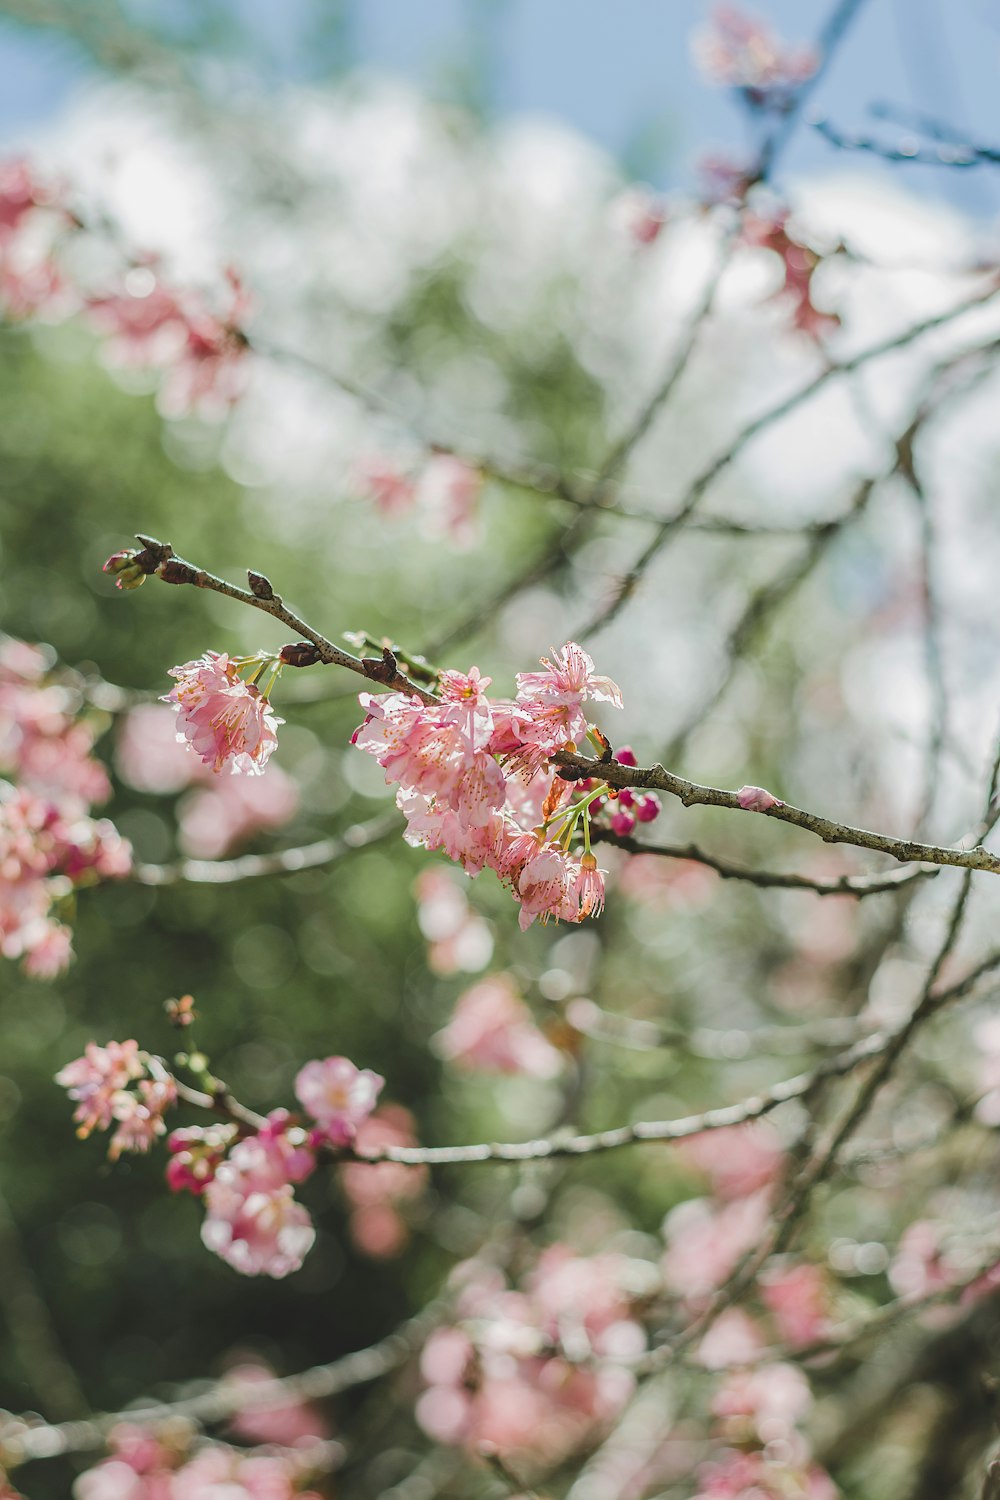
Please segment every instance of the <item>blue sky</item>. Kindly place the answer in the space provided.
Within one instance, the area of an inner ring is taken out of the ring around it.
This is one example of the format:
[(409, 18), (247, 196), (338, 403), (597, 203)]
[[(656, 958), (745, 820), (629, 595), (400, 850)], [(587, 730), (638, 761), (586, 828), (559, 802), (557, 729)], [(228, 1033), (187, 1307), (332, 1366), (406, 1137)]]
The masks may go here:
[[(343, 7), (350, 56), (356, 63), (405, 75), (433, 91), (448, 93), (471, 56), (487, 58), (484, 78), (489, 107), (499, 115), (527, 111), (560, 118), (625, 159), (630, 169), (665, 187), (691, 181), (693, 162), (702, 146), (735, 147), (743, 138), (744, 120), (733, 100), (702, 83), (691, 62), (690, 35), (709, 10), (701, 0), (464, 0), (348, 0)], [(1000, 0), (869, 0), (815, 99), (815, 107), (845, 128), (869, 127), (869, 104), (883, 100), (943, 117), (982, 139), (1000, 143)], [(8, 23), (0, 23), (0, 138), (19, 144), (69, 104), (91, 75), (87, 60), (64, 36)], [(309, 71), (309, 28), (333, 9), (329, 0), (229, 0), (229, 8), (249, 28), (267, 85)], [(913, 165), (894, 170), (856, 156), (851, 163), (876, 174), (890, 170), (921, 192), (943, 196), (978, 216), (991, 217), (1000, 205), (1000, 170), (985, 168), (963, 174)], [(821, 28), (831, 0), (765, 0), (747, 7), (769, 19), (789, 40), (808, 40)], [(845, 160), (808, 129), (802, 129), (784, 167), (787, 174), (839, 169)], [(161, 11), (182, 10), (182, 0), (161, 0)], [(903, 132), (882, 126), (888, 138)]]

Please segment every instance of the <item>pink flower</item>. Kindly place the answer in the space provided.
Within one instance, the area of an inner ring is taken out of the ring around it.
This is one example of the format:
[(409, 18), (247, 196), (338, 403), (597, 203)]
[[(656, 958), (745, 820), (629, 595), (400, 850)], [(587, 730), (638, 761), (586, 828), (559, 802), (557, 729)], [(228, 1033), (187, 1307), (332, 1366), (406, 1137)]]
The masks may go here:
[(121, 1090), (113, 1095), (111, 1103), (112, 1113), (117, 1125), (110, 1143), (109, 1154), (110, 1160), (116, 1160), (123, 1151), (146, 1153), (155, 1139), (167, 1132), (163, 1112), (176, 1103), (177, 1091), (173, 1078), (158, 1080), (140, 1080), (137, 1093)]
[(761, 1296), (774, 1317), (780, 1339), (794, 1347), (801, 1347), (823, 1337), (830, 1325), (829, 1292), (827, 1277), (819, 1266), (803, 1263), (786, 1269), (780, 1268), (769, 1269), (760, 1279)]
[(178, 685), (162, 700), (175, 704), (180, 720), (177, 741), (188, 744), (217, 774), (228, 764), (233, 773), (261, 775), (277, 742), (276, 728), (284, 721), (274, 716), (269, 702), (254, 684), (245, 682), (238, 676), (238, 666), (226, 655), (209, 651), (202, 658), (171, 669), (169, 675), (178, 679)]
[(315, 1163), (311, 1154), (291, 1145), (277, 1121), (271, 1129), (237, 1142), (204, 1191), (206, 1214), (201, 1233), (203, 1244), (243, 1275), (265, 1274), (279, 1279), (300, 1268), (316, 1237), (308, 1211), (294, 1200), (293, 1182), (301, 1181)]
[(200, 1196), (214, 1176), (236, 1135), (236, 1127), (231, 1124), (214, 1124), (206, 1127), (187, 1127), (173, 1131), (168, 1138), (167, 1146), (170, 1156), (166, 1170), (166, 1179), (172, 1192), (189, 1191), (196, 1196)]
[(108, 296), (91, 298), (87, 305), (88, 318), (97, 331), (107, 337), (109, 362), (163, 370), (158, 406), (166, 417), (177, 417), (193, 411), (209, 419), (220, 419), (245, 390), (248, 373), (248, 347), (238, 328), (246, 313), (246, 296), (236, 276), (229, 274), (230, 306), (224, 319), (215, 315), (197, 293), (170, 289), (152, 266), (135, 266), (126, 276), (123, 290)]
[(509, 974), (499, 974), (484, 979), (461, 995), (449, 1024), (432, 1039), (432, 1045), (439, 1055), (468, 1071), (494, 1072), (550, 1078), (562, 1070), (562, 1056), (545, 1038), (535, 1025), (528, 1008), (520, 998)]
[(741, 809), (763, 813), (775, 807), (780, 807), (785, 805), (764, 788), (753, 786), (744, 786), (739, 789), (737, 796)]
[(333, 1056), (322, 1060), (310, 1061), (300, 1070), (295, 1080), (295, 1093), (301, 1104), (319, 1125), (321, 1135), (334, 1145), (343, 1146), (354, 1141), (359, 1125), (372, 1113), (385, 1080), (371, 1070), (360, 1070), (345, 1057)]
[[(350, 1224), (352, 1238), (362, 1252), (376, 1259), (386, 1259), (397, 1255), (404, 1249), (408, 1239), (408, 1228), (397, 1207), (400, 1203), (419, 1197), (424, 1191), (428, 1178), (428, 1168), (389, 1161), (371, 1163), (349, 1162), (339, 1169), (339, 1176), (344, 1195), (351, 1209)], [(417, 1142), (412, 1114), (400, 1105), (386, 1105), (359, 1125), (355, 1145), (359, 1153), (373, 1152), (388, 1146), (415, 1146)]]
[(784, 1161), (784, 1151), (778, 1131), (765, 1120), (704, 1132), (679, 1142), (677, 1149), (680, 1155), (708, 1175), (714, 1194), (726, 1201), (746, 1197), (770, 1185), (777, 1177)]
[(359, 466), (356, 481), (366, 497), (370, 499), (382, 515), (388, 518), (404, 513), (413, 506), (416, 495), (416, 487), (411, 477), (406, 474), (391, 460), (376, 455), (365, 459)]
[(792, 308), (794, 327), (816, 339), (837, 329), (841, 321), (838, 314), (817, 308), (813, 302), (813, 276), (822, 261), (821, 256), (788, 231), (788, 212), (783, 210), (767, 218), (750, 215), (744, 221), (743, 237), (746, 244), (770, 250), (780, 259), (784, 281), (773, 297), (786, 300)]
[(524, 931), (539, 917), (545, 922), (551, 917), (572, 921), (579, 920), (579, 904), (574, 893), (577, 869), (573, 860), (559, 847), (549, 845), (537, 850), (526, 862), (516, 885), (521, 905), (519, 924)]
[(717, 5), (709, 26), (695, 34), (692, 44), (696, 62), (712, 83), (747, 91), (753, 104), (768, 103), (768, 96), (776, 93), (781, 96), (811, 77), (818, 66), (818, 55), (810, 48), (792, 49), (759, 20), (731, 5)]
[(134, 1081), (145, 1076), (145, 1062), (135, 1039), (121, 1043), (111, 1041), (104, 1047), (88, 1042), (83, 1056), (61, 1068), (55, 1080), (78, 1105), (73, 1117), (78, 1123), (78, 1135), (83, 1139), (95, 1129), (107, 1129), (115, 1119), (115, 1098)]

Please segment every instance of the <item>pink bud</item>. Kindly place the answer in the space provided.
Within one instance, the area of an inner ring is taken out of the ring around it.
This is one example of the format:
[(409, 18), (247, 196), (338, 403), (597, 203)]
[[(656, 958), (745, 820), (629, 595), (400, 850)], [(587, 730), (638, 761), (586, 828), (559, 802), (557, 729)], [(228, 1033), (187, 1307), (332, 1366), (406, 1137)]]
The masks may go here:
[(614, 752), (614, 758), (619, 764), (630, 767), (635, 767), (638, 763), (637, 759), (631, 747), (625, 746)]
[(624, 788), (619, 791), (618, 801), (620, 807), (631, 808), (635, 805), (636, 799), (633, 791), (629, 788)]
[(631, 812), (623, 810), (618, 810), (610, 818), (611, 829), (620, 836), (628, 836), (634, 831), (637, 821)]
[(763, 813), (773, 808), (784, 806), (782, 802), (765, 789), (757, 786), (744, 786), (739, 789), (737, 796), (740, 807), (747, 810)]
[(638, 820), (645, 823), (652, 822), (659, 816), (661, 809), (659, 798), (653, 794), (648, 794), (636, 800), (635, 813)]

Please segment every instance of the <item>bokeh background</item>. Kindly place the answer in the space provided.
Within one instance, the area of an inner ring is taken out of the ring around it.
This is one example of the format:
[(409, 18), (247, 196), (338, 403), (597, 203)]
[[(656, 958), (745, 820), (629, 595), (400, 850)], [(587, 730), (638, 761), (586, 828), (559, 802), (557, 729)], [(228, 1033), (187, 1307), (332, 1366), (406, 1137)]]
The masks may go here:
[[(655, 381), (703, 287), (713, 227), (695, 206), (698, 154), (753, 142), (746, 112), (694, 70), (689, 37), (706, 12), (688, 0), (357, 3), (112, 5), (0, 2), (0, 143), (60, 171), (133, 249), (156, 249), (176, 281), (213, 287), (229, 263), (246, 276), (257, 337), (377, 390), (398, 418), (376, 418), (324, 376), (279, 359), (258, 362), (248, 395), (223, 423), (161, 416), (152, 382), (108, 363), (79, 326), (5, 327), (0, 335), (0, 626), (123, 691), (92, 706), (116, 788), (110, 814), (146, 863), (304, 844), (381, 812), (388, 802), (380, 772), (346, 747), (359, 713), (351, 682), (308, 672), (282, 679), (280, 771), (294, 782), (295, 812), (243, 842), (215, 838), (205, 789), (148, 787), (121, 746), (129, 709), (154, 705), (170, 667), (205, 651), (279, 646), (286, 634), (224, 600), (152, 585), (123, 598), (99, 568), (138, 528), (230, 578), (253, 565), (328, 635), (360, 628), (495, 674), (500, 689), (590, 617), (641, 540), (634, 523), (606, 524), (553, 575), (489, 610), (482, 607), (571, 524), (572, 509), (500, 483), (486, 484), (469, 530), (457, 538), (423, 513), (382, 517), (357, 478), (366, 455), (412, 461), (412, 425), (467, 449), (589, 472)], [(518, 1199), (526, 1223), (552, 1190), (543, 1236), (592, 1250), (613, 1243), (655, 1260), (663, 1215), (698, 1189), (691, 1167), (654, 1152), (575, 1165), (570, 1173), (448, 1170), (403, 1208), (408, 1230), (389, 1259), (358, 1248), (336, 1179), (318, 1176), (303, 1192), (321, 1232), (303, 1271), (283, 1283), (242, 1280), (200, 1246), (198, 1205), (166, 1195), (160, 1156), (107, 1163), (102, 1140), (77, 1144), (53, 1074), (90, 1039), (131, 1036), (165, 1054), (176, 1044), (162, 1007), (169, 996), (196, 996), (199, 1043), (241, 1099), (261, 1111), (291, 1101), (292, 1078), (305, 1058), (341, 1052), (383, 1074), (425, 1143), (530, 1134), (564, 1115), (583, 1128), (698, 1109), (762, 1087), (812, 1045), (792, 1040), (777, 1061), (746, 1042), (755, 1027), (853, 1015), (866, 1002), (890, 1016), (921, 965), (922, 925), (893, 933), (894, 912), (718, 884), (707, 871), (672, 864), (613, 897), (601, 925), (520, 933), (507, 893), (433, 862), (478, 922), (465, 954), (441, 956), (418, 880), (432, 862), (394, 837), (324, 869), (224, 886), (112, 884), (80, 894), (73, 967), (50, 985), (3, 966), (0, 1023), (0, 1407), (68, 1417), (214, 1375), (248, 1352), (287, 1372), (371, 1342), (424, 1302)], [(753, 782), (852, 822), (905, 828), (919, 806), (929, 705), (922, 634), (920, 524), (904, 486), (891, 480), (726, 665), (747, 600), (799, 557), (802, 537), (693, 532), (652, 570), (631, 607), (589, 649), (625, 690), (626, 711), (609, 729), (648, 763), (673, 747), (675, 768), (717, 785)], [(822, 246), (846, 239), (859, 254), (826, 267), (822, 299), (843, 316), (838, 353), (862, 347), (957, 300), (956, 269), (991, 251), (998, 182), (987, 168), (965, 174), (838, 154), (805, 123), (780, 167), (779, 183)], [(937, 424), (924, 452), (937, 497), (950, 721), (934, 802), (934, 836), (957, 838), (977, 804), (997, 693), (995, 381), (984, 380)], [(623, 499), (667, 513), (711, 452), (751, 414), (820, 369), (824, 355), (787, 326), (765, 252), (734, 265), (675, 402), (629, 464)], [(840, 514), (935, 356), (990, 332), (987, 314), (832, 389), (750, 450), (714, 491), (708, 514), (794, 527)], [(995, 141), (1000, 12), (993, 0), (871, 0), (811, 105), (846, 128), (872, 128), (871, 103), (917, 108)], [(554, 1037), (574, 999), (676, 1027), (675, 1041), (651, 1051), (581, 1051), (559, 1080), (465, 1078), (428, 1046), (461, 992), (482, 972), (508, 972)], [(947, 1188), (945, 1171), (853, 1183), (825, 1206), (811, 1232), (852, 1298), (878, 1302), (899, 1227)], [(341, 1402), (334, 1427), (386, 1433), (340, 1482), (345, 1495), (382, 1495), (407, 1476), (426, 1445), (412, 1418), (413, 1375), (381, 1394)], [(926, 1116), (976, 1085), (966, 1032), (943, 1030), (899, 1110)], [(723, 843), (728, 857), (834, 874), (868, 866), (737, 819)], [(652, 247), (637, 247), (622, 224), (622, 193), (637, 179), (663, 197), (668, 228)], [(827, 7), (774, 0), (768, 18), (794, 40), (815, 34)], [(20, 1482), (32, 1500), (68, 1495), (71, 1463), (35, 1464)], [(720, 836), (719, 822), (670, 808), (665, 837)], [(903, 1476), (925, 1411), (903, 1409), (894, 1462)], [(862, 1453), (837, 1476), (851, 1495), (880, 1493)], [(975, 1178), (972, 1196), (946, 1211), (976, 1217), (991, 1190)], [(870, 953), (889, 950), (874, 996), (863, 990)], [(944, 876), (925, 899), (931, 926), (949, 889)]]

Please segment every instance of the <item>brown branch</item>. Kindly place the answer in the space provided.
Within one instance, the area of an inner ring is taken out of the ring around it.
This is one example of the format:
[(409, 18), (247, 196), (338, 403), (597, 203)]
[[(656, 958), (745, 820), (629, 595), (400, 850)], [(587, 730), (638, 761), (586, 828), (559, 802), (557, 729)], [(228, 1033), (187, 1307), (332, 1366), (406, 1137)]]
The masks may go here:
[(331, 864), (353, 851), (367, 847), (384, 838), (397, 829), (397, 818), (390, 813), (366, 822), (351, 826), (342, 835), (320, 840), (310, 844), (259, 855), (247, 855), (225, 860), (184, 859), (174, 864), (143, 863), (133, 867), (131, 878), (141, 884), (160, 887), (184, 882), (211, 884), (222, 884), (279, 874), (290, 874)]
[[(668, 1120), (641, 1121), (587, 1134), (557, 1134), (521, 1142), (487, 1142), (450, 1146), (423, 1147), (387, 1146), (366, 1152), (349, 1147), (331, 1149), (328, 1157), (335, 1165), (347, 1161), (368, 1164), (390, 1162), (413, 1166), (443, 1166), (580, 1157), (642, 1143), (679, 1140), (752, 1121), (774, 1111), (786, 1102), (807, 1096), (824, 1080), (848, 1075), (863, 1063), (897, 1051), (900, 1038), (912, 1025), (908, 1020), (901, 1028), (872, 1033), (808, 1071), (776, 1084), (772, 1088), (734, 1104)], [(212, 1095), (178, 1084), (179, 1097), (196, 1107), (223, 1115), (242, 1126), (259, 1131), (266, 1123), (265, 1118), (246, 1108), (221, 1083)], [(933, 995), (934, 1010), (969, 994), (983, 976), (1000, 965), (1000, 950), (995, 950), (960, 981)]]
[(335, 645), (285, 606), (280, 596), (274, 593), (269, 581), (262, 574), (250, 573), (252, 589), (243, 589), (177, 556), (170, 544), (139, 534), (137, 538), (145, 549), (138, 559), (143, 567), (169, 583), (204, 588), (260, 610), (283, 623), (315, 647), (317, 661), (345, 668), (386, 690), (407, 693), (418, 697), (425, 703), (437, 702), (436, 696), (401, 673), (391, 652), (386, 649), (381, 660), (357, 657)]
[(998, 290), (996, 276), (992, 274), (984, 287), (954, 307), (933, 315), (842, 360), (829, 363), (804, 385), (750, 421), (723, 451), (696, 476), (678, 510), (661, 522), (655, 534), (620, 581), (613, 598), (579, 633), (583, 639), (595, 634), (614, 620), (631, 595), (648, 567), (693, 513), (712, 484), (742, 453), (759, 434), (797, 409), (833, 379), (853, 373), (868, 363), (885, 355), (907, 347), (925, 334), (953, 322), (993, 298)]
[(194, 1395), (173, 1400), (132, 1406), (123, 1411), (96, 1414), (85, 1419), (52, 1424), (39, 1422), (31, 1417), (0, 1420), (0, 1463), (9, 1468), (38, 1459), (104, 1448), (108, 1434), (123, 1421), (150, 1426), (176, 1417), (203, 1423), (219, 1423), (239, 1412), (262, 1411), (293, 1402), (325, 1399), (357, 1386), (379, 1380), (403, 1364), (416, 1351), (439, 1319), (441, 1300), (436, 1299), (376, 1344), (286, 1377), (245, 1384), (224, 1378)]
[[(774, 806), (757, 815), (797, 826), (831, 844), (844, 844), (885, 854), (902, 863), (920, 863), (1000, 873), (1000, 857), (977, 844), (970, 848), (938, 846), (900, 838), (843, 824), (783, 802), (777, 802)], [(695, 783), (667, 771), (659, 764), (647, 769), (623, 766), (616, 762), (604, 762), (571, 752), (558, 752), (552, 760), (575, 780), (593, 777), (605, 780), (615, 788), (628, 787), (662, 791), (678, 799), (684, 806), (703, 805), (744, 812), (736, 792)]]
[(631, 854), (650, 855), (698, 863), (711, 869), (722, 878), (746, 882), (762, 888), (776, 888), (806, 891), (823, 896), (845, 896), (860, 899), (871, 895), (897, 891), (910, 883), (934, 877), (939, 873), (939, 867), (920, 867), (889, 872), (884, 875), (854, 876), (844, 875), (828, 879), (812, 878), (792, 873), (757, 870), (738, 865), (711, 854), (694, 844), (649, 844), (630, 836), (617, 835), (613, 831), (595, 825), (591, 830), (591, 840), (615, 846)]

